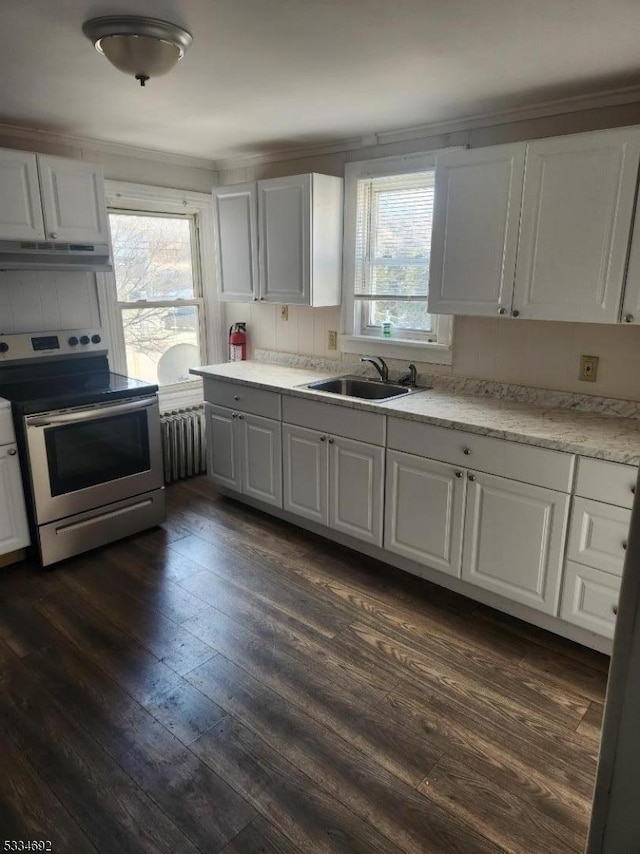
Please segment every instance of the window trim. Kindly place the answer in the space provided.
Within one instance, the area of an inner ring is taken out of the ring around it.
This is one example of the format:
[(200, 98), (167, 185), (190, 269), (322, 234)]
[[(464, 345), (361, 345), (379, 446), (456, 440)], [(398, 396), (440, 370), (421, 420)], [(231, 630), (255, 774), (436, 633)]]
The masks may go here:
[[(370, 327), (371, 333), (364, 332), (361, 325), (362, 301), (354, 297), (356, 258), (357, 182), (362, 179), (373, 178), (431, 170), (436, 168), (438, 152), (380, 158), (372, 160), (350, 162), (345, 165), (345, 202), (344, 217), (342, 330), (340, 341), (342, 352), (361, 354), (377, 351), (390, 358), (406, 358), (441, 364), (452, 364), (452, 339), (453, 321), (451, 316), (437, 315), (436, 329), (428, 333), (399, 334), (393, 339), (384, 339), (376, 333), (377, 327)], [(436, 341), (426, 340), (433, 337), (435, 332)]]
[[(151, 214), (193, 217), (195, 230), (194, 269), (201, 292), (195, 299), (200, 305), (200, 344), (205, 363), (211, 364), (223, 361), (223, 321), (217, 297), (213, 240), (213, 209), (211, 196), (207, 194), (111, 180), (106, 180), (105, 189), (108, 210), (134, 214)], [(126, 373), (126, 354), (120, 304), (118, 300), (114, 273), (98, 273), (97, 280), (100, 312), (109, 350), (109, 357), (112, 369), (120, 373)], [(160, 389), (161, 410), (191, 405), (203, 401), (202, 381), (194, 377), (193, 381), (168, 386)], [(156, 306), (155, 300), (145, 305)], [(195, 300), (179, 301), (186, 304)]]

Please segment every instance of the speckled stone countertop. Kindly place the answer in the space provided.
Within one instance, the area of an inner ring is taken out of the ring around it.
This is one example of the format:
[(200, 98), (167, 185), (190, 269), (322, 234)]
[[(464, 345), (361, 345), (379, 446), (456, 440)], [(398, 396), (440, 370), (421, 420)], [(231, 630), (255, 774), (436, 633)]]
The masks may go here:
[(407, 419), (611, 461), (636, 465), (640, 465), (640, 420), (558, 408), (549, 408), (540, 403), (533, 404), (504, 399), (498, 399), (439, 388), (421, 391), (383, 403), (344, 397), (302, 388), (308, 383), (337, 375), (333, 373), (253, 361), (206, 366), (192, 370), (195, 374), (308, 398), (329, 401), (338, 405), (370, 411)]

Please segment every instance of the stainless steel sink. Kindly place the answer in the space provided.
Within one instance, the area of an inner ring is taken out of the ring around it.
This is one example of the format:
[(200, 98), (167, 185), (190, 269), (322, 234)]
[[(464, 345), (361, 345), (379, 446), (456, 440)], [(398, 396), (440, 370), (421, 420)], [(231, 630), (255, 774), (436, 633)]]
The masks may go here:
[(388, 400), (402, 396), (416, 390), (408, 387), (393, 383), (386, 383), (379, 380), (359, 377), (351, 377), (347, 376), (328, 379), (310, 383), (306, 387), (313, 390), (339, 395), (370, 400)]

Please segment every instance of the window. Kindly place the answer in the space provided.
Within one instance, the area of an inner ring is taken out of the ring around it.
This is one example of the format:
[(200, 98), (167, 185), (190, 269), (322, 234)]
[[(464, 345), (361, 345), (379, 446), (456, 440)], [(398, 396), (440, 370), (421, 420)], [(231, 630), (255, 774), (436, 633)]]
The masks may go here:
[[(402, 158), (348, 164), (346, 172), (345, 276), (345, 304), (346, 352), (363, 352), (377, 339), (383, 347), (420, 346), (442, 351), (449, 348), (451, 320), (428, 313), (430, 248), (435, 194), (435, 157), (423, 155), (419, 158)], [(391, 340), (382, 336), (384, 323), (390, 323)], [(421, 358), (414, 351), (412, 358)], [(441, 361), (451, 360), (445, 355)]]
[(193, 381), (188, 369), (203, 363), (202, 346), (203, 301), (198, 259), (197, 233), (195, 216), (112, 210), (109, 215), (113, 246), (117, 301), (123, 330), (127, 373), (134, 377), (167, 386)]

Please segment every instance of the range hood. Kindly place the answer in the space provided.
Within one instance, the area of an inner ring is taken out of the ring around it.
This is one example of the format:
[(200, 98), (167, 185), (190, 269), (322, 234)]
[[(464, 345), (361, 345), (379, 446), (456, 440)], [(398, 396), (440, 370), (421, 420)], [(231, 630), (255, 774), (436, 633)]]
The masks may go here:
[(97, 272), (109, 272), (113, 269), (109, 244), (72, 243), (37, 241), (0, 240), (0, 270), (39, 270)]

